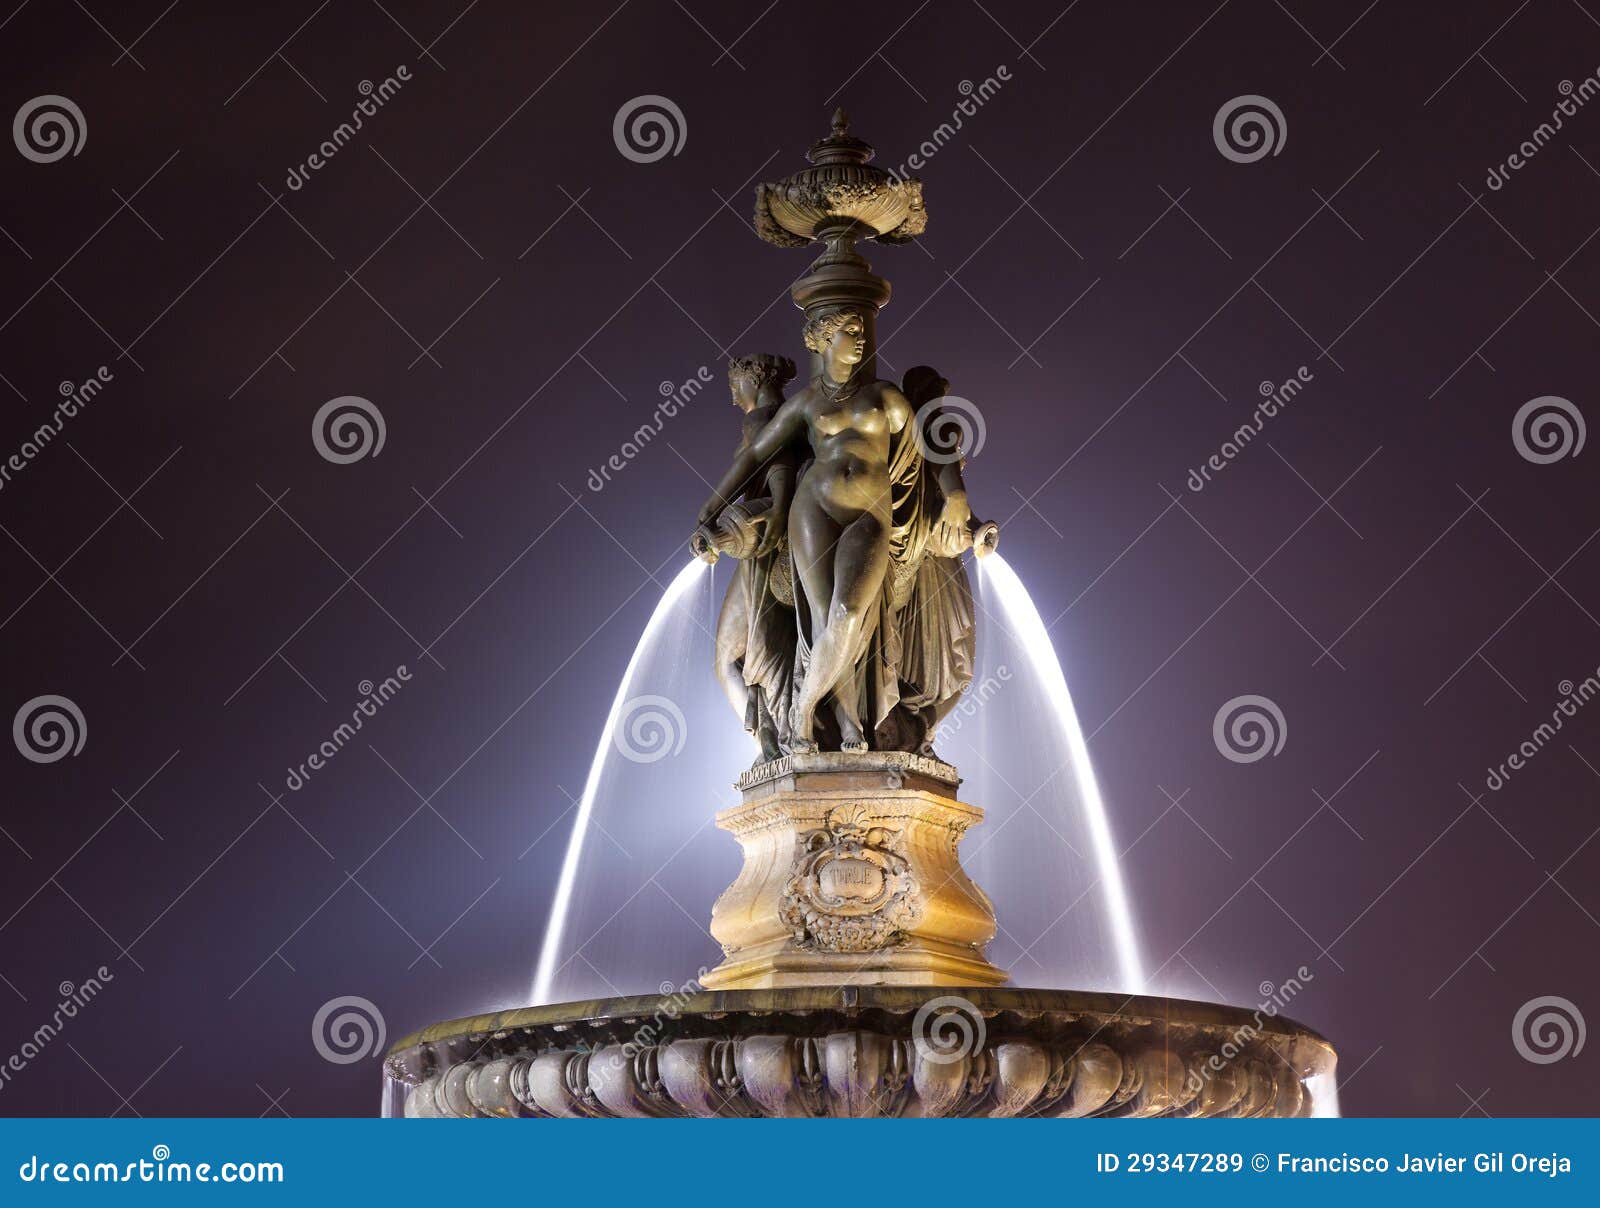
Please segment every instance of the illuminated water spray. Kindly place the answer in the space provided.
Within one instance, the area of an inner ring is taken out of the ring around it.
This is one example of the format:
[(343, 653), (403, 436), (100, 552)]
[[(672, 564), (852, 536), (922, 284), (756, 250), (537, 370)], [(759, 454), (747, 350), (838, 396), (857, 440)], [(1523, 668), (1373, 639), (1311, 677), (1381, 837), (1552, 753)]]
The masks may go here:
[(558, 957), (587, 833), (603, 771), (613, 745), (614, 736), (637, 671), (656, 636), (681, 599), (712, 570), (709, 563), (696, 559), (689, 562), (675, 577), (662, 596), (643, 631), (621, 679), (596, 748), (575, 817), (541, 951), (532, 992), (533, 1005), (547, 1003), (557, 968)]
[[(999, 602), (1003, 627), (1014, 636), (1044, 695), (1047, 714), (1064, 741), (1089, 842), (1117, 972), (1116, 987), (1134, 993), (1144, 989), (1144, 973), (1134, 925), (1108, 818), (1061, 665), (1042, 619), (1017, 574), (999, 555), (976, 561), (985, 585)], [(578, 804), (540, 954), (532, 994), (533, 1004), (550, 1002), (561, 963), (579, 877), (596, 875), (594, 868), (584, 871), (584, 858), (599, 795), (609, 768), (616, 768), (614, 741), (628, 701), (641, 691), (655, 691), (647, 671), (671, 627), (669, 622), (710, 577), (708, 564), (696, 559), (684, 567), (667, 587), (638, 640), (601, 729), (581, 797)]]
[(1128, 991), (1138, 993), (1144, 988), (1144, 975), (1133, 920), (1107, 815), (1062, 667), (1043, 621), (1023, 583), (1001, 556), (994, 554), (976, 561), (979, 571), (1000, 601), (1006, 625), (1022, 644), (1029, 661), (1043, 687), (1052, 712), (1068, 747), (1071, 766), (1084, 812), (1122, 979)]

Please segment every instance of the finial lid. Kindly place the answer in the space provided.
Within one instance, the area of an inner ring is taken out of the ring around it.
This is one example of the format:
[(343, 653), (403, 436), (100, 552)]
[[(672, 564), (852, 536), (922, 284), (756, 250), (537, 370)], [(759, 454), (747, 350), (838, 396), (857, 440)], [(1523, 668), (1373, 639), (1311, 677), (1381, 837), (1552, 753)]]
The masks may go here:
[(875, 150), (870, 144), (849, 134), (849, 117), (843, 106), (836, 108), (832, 116), (830, 136), (814, 144), (808, 153), (808, 161), (815, 165), (848, 163), (863, 164), (870, 162), (875, 154)]

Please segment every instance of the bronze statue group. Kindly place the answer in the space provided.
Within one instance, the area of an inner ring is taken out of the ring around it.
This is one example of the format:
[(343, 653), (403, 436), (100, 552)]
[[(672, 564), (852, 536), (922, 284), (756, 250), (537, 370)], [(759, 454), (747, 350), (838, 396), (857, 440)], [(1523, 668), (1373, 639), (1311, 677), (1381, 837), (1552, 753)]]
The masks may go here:
[(782, 390), (796, 376), (793, 361), (771, 353), (736, 358), (729, 363), (729, 390), (743, 414), (740, 447), (702, 511), (690, 547), (709, 562), (726, 553), (739, 561), (721, 608), (716, 637), (716, 671), (733, 708), (761, 746), (758, 762), (809, 751), (901, 751), (933, 756), (934, 733), (974, 675), (975, 602), (961, 555), (978, 538), (980, 552), (993, 543), (994, 528), (974, 524), (967, 502), (959, 440), (950, 440), (941, 405), (949, 385), (929, 366), (910, 369), (899, 386), (864, 373), (868, 337), (861, 314), (847, 307), (813, 316), (805, 326), (805, 341), (821, 368), (807, 385), (786, 399)]

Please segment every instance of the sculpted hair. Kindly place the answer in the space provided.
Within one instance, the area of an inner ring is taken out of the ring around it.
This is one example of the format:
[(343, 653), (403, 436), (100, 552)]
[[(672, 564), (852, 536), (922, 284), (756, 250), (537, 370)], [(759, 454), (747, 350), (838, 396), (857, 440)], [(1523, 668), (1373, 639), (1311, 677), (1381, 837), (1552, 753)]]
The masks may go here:
[(851, 321), (864, 322), (861, 314), (854, 310), (840, 310), (823, 315), (806, 323), (803, 334), (806, 346), (810, 351), (820, 354), (825, 351), (828, 343), (836, 333)]
[(931, 400), (948, 394), (948, 382), (932, 366), (920, 365), (907, 369), (902, 382), (902, 391), (915, 408)]
[(745, 378), (752, 379), (758, 388), (775, 387), (780, 389), (796, 376), (796, 366), (792, 360), (781, 355), (761, 353), (731, 358), (728, 367), (728, 376), (730, 383)]

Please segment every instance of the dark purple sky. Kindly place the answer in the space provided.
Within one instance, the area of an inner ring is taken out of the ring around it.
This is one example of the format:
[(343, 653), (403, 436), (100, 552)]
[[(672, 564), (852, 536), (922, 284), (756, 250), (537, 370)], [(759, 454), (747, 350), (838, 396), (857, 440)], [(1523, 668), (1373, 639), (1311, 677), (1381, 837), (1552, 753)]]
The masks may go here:
[[(19, 451), (71, 383), (108, 368), (106, 389), (0, 488), (0, 643), (7, 718), (35, 696), (69, 697), (88, 723), (81, 754), (37, 764), (7, 744), (0, 863), (0, 1065), (102, 963), (115, 975), (99, 999), (0, 1089), (4, 1113), (367, 1114), (377, 1107), (377, 1064), (331, 1065), (310, 1044), (317, 1008), (343, 994), (379, 1004), (390, 1034), (501, 1002), (529, 978), (568, 824), (612, 690), (659, 591), (641, 569), (670, 574), (705, 487), (675, 451), (710, 475), (735, 435), (721, 397), (687, 409), (617, 483), (596, 495), (583, 480), (657, 405), (657, 387), (745, 350), (800, 351), (786, 284), (808, 258), (758, 243), (748, 227), (751, 184), (793, 171), (840, 101), (891, 166), (931, 135), (973, 83), (1007, 66), (1011, 79), (922, 170), (932, 219), (922, 246), (872, 252), (896, 293), (880, 324), (887, 369), (930, 360), (984, 410), (988, 442), (968, 471), (977, 511), (1003, 520), (1007, 558), (1054, 627), (1126, 861), (1149, 961), (1243, 1005), (1303, 964), (1316, 974), (1292, 1012), (1340, 1046), (1345, 1110), (1361, 1114), (1592, 1114), (1595, 1049), (1545, 1065), (1520, 1057), (1511, 1030), (1523, 1003), (1554, 995), (1599, 1021), (1600, 708), (1579, 712), (1498, 792), (1484, 780), (1600, 663), (1600, 526), (1590, 450), (1538, 465), (1518, 453), (1512, 419), (1534, 397), (1558, 395), (1593, 422), (1600, 273), (1600, 103), (1582, 107), (1496, 191), (1485, 180), (1600, 64), (1600, 9), (1565, 0), (1435, 7), (1259, 0), (1209, 4), (896, 3), (833, 9), (696, 0), (574, 6), (302, 0), (260, 7), (27, 0), (0, 25), (5, 116), (50, 93), (72, 99), (87, 125), (81, 152), (49, 164), (0, 153), (0, 458)], [(356, 685), (406, 663), (414, 680), (309, 787), (286, 794), (283, 775), (360, 699)], [(342, 394), (371, 399), (386, 420), (382, 456), (333, 465), (309, 439), (316, 409)], [(1289, 734), (1276, 757), (1235, 764), (1212, 743), (1217, 708), (1247, 693), (1275, 701)], [(612, 118), (635, 95), (675, 101), (688, 127), (681, 154), (642, 165), (618, 153)], [(1270, 97), (1284, 116), (1280, 153), (1237, 164), (1212, 139), (1217, 110), (1246, 93)], [(1304, 392), (1202, 492), (1185, 479), (1252, 414), (1259, 385), (1304, 368)], [(411, 78), (302, 189), (285, 183), (374, 83), (406, 66)]]

